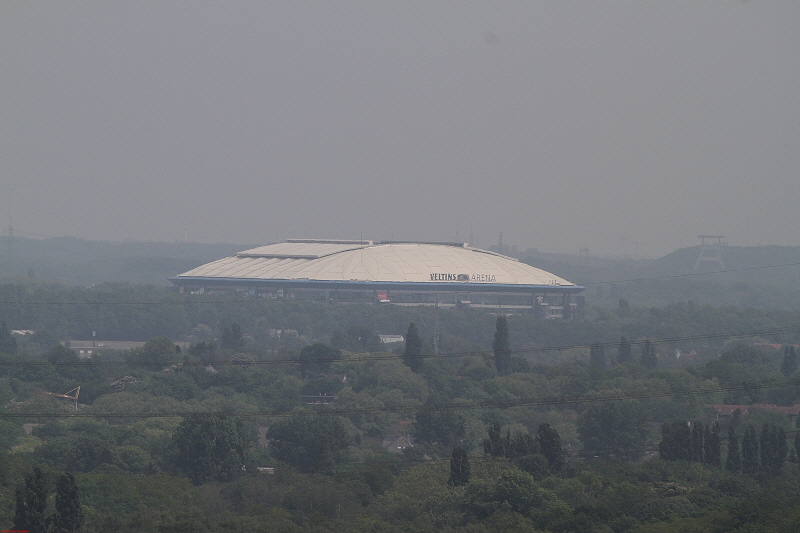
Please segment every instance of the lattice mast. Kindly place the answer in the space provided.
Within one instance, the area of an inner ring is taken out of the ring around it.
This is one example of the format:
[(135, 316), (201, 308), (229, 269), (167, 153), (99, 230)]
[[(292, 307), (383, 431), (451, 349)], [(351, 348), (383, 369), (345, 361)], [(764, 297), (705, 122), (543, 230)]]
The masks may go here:
[[(78, 400), (81, 386), (79, 386), (63, 394), (56, 393), (50, 392), (45, 392), (45, 394), (57, 397), (65, 398), (70, 399), (74, 401), (75, 409), (77, 412), (78, 408)], [(74, 392), (74, 395), (70, 394)]]

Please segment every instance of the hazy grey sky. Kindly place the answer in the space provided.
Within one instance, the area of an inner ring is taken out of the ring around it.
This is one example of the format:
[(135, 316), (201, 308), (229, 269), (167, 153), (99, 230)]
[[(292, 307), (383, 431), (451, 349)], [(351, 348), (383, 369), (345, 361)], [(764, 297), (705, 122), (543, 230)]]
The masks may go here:
[(696, 242), (697, 233), (724, 234), (732, 245), (800, 244), (800, 2), (374, 2), (5, 2), (0, 3), (0, 194), (1, 226), (8, 226), (12, 188), (14, 225), (20, 235), (76, 236), (94, 239), (182, 240), (260, 243), (294, 237), (446, 240), (468, 240), (471, 228), (479, 246), (494, 244), (502, 230), (505, 242), (551, 251), (634, 252), (653, 257)]

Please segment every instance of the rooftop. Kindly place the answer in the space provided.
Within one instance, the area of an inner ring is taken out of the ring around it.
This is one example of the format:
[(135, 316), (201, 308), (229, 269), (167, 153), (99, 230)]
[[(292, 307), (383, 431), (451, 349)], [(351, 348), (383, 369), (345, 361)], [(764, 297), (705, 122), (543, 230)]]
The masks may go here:
[(568, 288), (579, 290), (583, 288), (560, 277), (498, 253), (471, 247), (464, 243), (396, 242), (378, 242), (366, 241), (293, 239), (285, 242), (263, 246), (240, 252), (233, 256), (203, 265), (178, 276), (173, 281), (197, 279), (280, 280), (294, 281), (307, 280), (329, 281), (432, 283), (462, 283), (486, 285), (542, 286)]

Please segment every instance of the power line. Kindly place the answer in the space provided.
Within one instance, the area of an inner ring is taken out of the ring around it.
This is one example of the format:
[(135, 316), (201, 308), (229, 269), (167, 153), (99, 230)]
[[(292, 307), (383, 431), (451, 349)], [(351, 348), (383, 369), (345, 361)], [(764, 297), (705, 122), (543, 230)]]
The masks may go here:
[[(342, 359), (327, 358), (304, 361), (297, 358), (287, 359), (211, 361), (187, 361), (173, 364), (185, 366), (213, 366), (234, 365), (239, 366), (260, 365), (333, 363), (338, 362), (355, 362), (404, 359), (402, 355), (377, 355), (359, 352), (357, 357)], [(752, 337), (770, 335), (786, 335), (800, 332), (800, 325), (789, 327), (780, 327), (757, 330), (713, 333), (652, 339), (640, 339), (627, 342), (632, 346), (641, 346), (647, 344), (673, 344), (711, 340), (719, 340), (734, 337)], [(0, 361), (0, 366), (78, 366), (82, 367), (101, 366), (167, 366), (145, 361), (95, 361), (89, 360), (70, 362), (26, 361), (14, 360), (16, 361)], [(619, 347), (619, 342), (610, 342), (538, 347), (510, 350), (510, 354), (526, 354), (583, 349), (589, 349), (592, 344), (608, 348)], [(420, 355), (421, 358), (445, 358), (487, 355), (489, 350), (470, 351)]]

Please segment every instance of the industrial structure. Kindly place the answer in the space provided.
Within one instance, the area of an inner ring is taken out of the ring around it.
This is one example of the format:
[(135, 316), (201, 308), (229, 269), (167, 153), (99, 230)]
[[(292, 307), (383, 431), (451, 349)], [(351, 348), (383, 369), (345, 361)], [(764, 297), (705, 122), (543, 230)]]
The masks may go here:
[(464, 243), (438, 243), (389, 241), (292, 239), (285, 242), (251, 249), (198, 267), (170, 279), (183, 292), (200, 293), (236, 291), (252, 297), (276, 299), (316, 300), (333, 303), (367, 302), (406, 305), (438, 305), (442, 307), (472, 307), (508, 312), (532, 312), (543, 318), (576, 318), (582, 314), (582, 298), (573, 296), (585, 288), (550, 273), (498, 253), (470, 247)]

